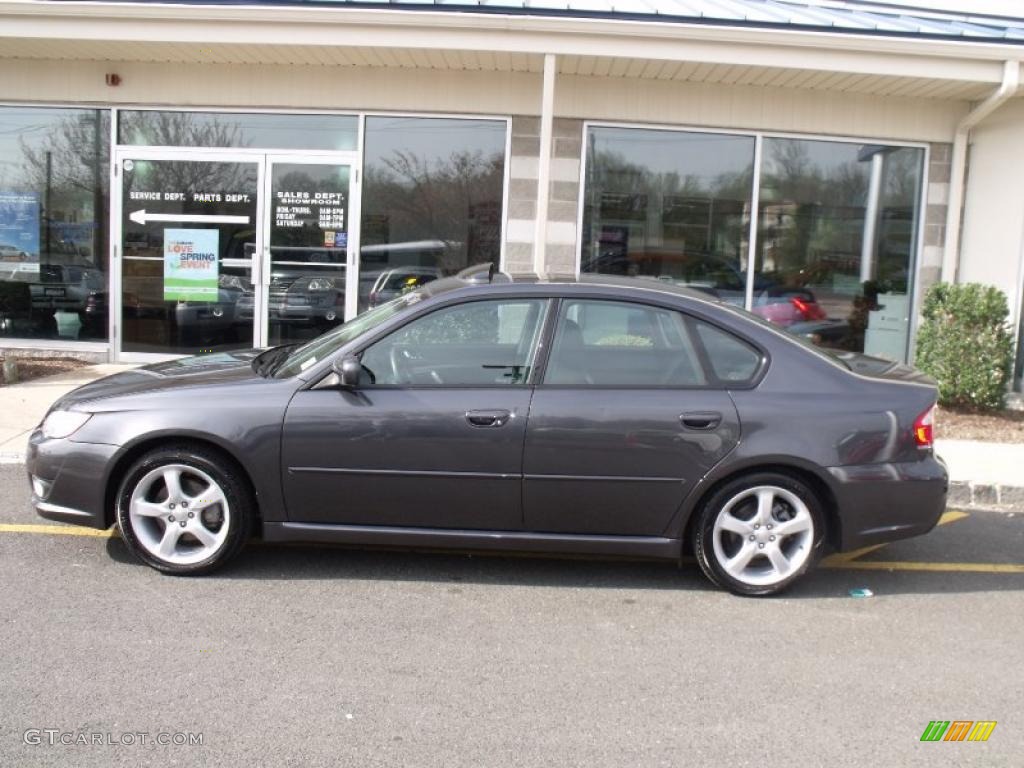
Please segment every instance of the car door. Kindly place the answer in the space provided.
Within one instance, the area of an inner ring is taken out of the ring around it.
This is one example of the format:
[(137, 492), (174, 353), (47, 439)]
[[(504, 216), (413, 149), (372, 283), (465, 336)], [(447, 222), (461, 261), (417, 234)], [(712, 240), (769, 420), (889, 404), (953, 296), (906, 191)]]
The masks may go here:
[(735, 446), (739, 437), (739, 419), (732, 399), (702, 362), (700, 338), (693, 322), (675, 310), (638, 303), (589, 299), (562, 299), (559, 308), (554, 338), (542, 383), (535, 389), (527, 431), (524, 458), (524, 523), (526, 531), (647, 536), (662, 535), (688, 490)]
[(443, 307), (416, 318), (360, 352), (363, 383), (353, 391), (326, 384), (297, 393), (288, 408), (283, 428), (284, 484), (290, 520), (302, 522), (497, 530), (522, 530), (522, 452), (531, 393), (530, 376), (549, 301), (511, 297), (467, 302)]

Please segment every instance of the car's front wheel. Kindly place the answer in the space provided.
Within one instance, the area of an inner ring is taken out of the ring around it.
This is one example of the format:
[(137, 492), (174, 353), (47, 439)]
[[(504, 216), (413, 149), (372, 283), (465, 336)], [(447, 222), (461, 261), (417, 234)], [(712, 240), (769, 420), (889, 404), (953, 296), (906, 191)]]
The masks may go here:
[(117, 523), (126, 545), (141, 561), (162, 572), (180, 575), (202, 575), (220, 567), (238, 552), (248, 537), (253, 511), (252, 495), (244, 478), (223, 457), (205, 449), (186, 446), (172, 446), (149, 452), (136, 461), (125, 475), (117, 496)]
[(824, 523), (821, 503), (814, 491), (804, 483), (792, 477), (776, 473), (757, 473), (731, 481), (714, 493), (703, 506), (696, 522), (695, 547), (698, 563), (711, 580), (737, 594), (746, 595), (765, 595), (777, 593), (787, 588), (807, 572), (820, 550), (824, 535)]

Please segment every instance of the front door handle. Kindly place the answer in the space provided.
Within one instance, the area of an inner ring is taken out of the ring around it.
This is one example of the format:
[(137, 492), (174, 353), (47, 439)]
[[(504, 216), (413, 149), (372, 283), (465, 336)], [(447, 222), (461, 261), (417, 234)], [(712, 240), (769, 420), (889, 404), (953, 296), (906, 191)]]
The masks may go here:
[(465, 417), (467, 422), (474, 427), (500, 427), (505, 425), (512, 417), (512, 413), (507, 410), (472, 410), (466, 412)]
[(722, 414), (718, 412), (688, 412), (680, 415), (679, 419), (683, 426), (688, 429), (705, 431), (714, 429), (720, 425), (722, 420)]

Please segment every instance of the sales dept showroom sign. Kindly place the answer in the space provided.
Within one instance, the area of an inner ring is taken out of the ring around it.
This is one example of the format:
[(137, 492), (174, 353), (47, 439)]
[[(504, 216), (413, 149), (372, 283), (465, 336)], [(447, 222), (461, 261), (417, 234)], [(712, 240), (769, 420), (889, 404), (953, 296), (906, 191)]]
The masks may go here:
[(164, 301), (179, 301), (214, 302), (218, 297), (218, 271), (219, 231), (215, 229), (187, 229), (169, 228), (164, 230)]

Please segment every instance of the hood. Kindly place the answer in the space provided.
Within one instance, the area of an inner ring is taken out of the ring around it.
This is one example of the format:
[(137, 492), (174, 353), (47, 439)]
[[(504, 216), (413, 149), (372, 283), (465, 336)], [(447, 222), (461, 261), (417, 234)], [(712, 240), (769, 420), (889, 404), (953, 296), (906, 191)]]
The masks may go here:
[(86, 384), (68, 393), (54, 404), (50, 410), (67, 409), (88, 403), (131, 395), (153, 393), (163, 390), (188, 388), (221, 384), (235, 384), (248, 380), (266, 381), (253, 370), (252, 361), (262, 350), (250, 350), (190, 357), (148, 365), (140, 368), (111, 375)]

